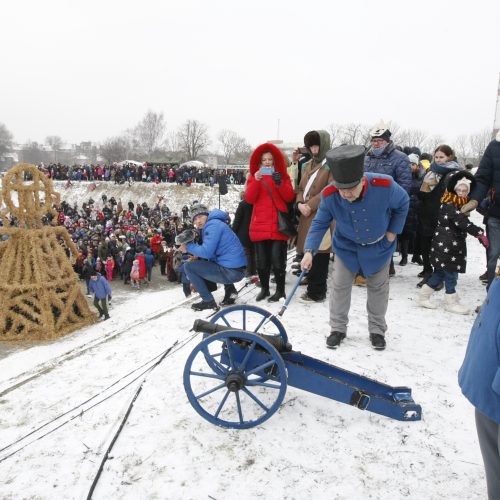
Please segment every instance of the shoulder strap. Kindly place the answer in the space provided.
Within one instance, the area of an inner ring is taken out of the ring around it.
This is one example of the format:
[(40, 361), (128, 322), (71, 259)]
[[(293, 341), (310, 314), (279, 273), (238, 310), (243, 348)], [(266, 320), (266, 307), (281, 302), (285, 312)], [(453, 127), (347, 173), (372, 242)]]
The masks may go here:
[(274, 198), (270, 189), (266, 182), (265, 182), (263, 178), (261, 181), (264, 185), (270, 196), (273, 204), (276, 209), (276, 210), (280, 211), (279, 210), (275, 203)]

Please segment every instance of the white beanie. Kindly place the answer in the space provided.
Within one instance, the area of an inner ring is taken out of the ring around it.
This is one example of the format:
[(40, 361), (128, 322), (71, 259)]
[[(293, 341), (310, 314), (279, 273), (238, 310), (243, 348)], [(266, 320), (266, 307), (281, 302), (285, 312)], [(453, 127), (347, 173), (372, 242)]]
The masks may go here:
[(467, 189), (467, 194), (469, 194), (470, 190), (471, 180), (464, 177), (462, 177), (462, 178), (458, 180), (456, 184), (454, 189), (456, 193), (456, 190), (459, 185), (464, 185)]
[(417, 154), (413, 153), (409, 155), (408, 156), (408, 157), (411, 163), (414, 164), (419, 164), (419, 156)]

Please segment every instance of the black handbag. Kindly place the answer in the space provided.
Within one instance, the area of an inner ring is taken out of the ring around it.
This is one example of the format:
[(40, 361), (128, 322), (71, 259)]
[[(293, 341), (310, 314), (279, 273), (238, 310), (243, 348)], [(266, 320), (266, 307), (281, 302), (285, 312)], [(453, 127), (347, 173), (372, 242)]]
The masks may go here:
[(277, 210), (278, 214), (278, 231), (287, 236), (291, 238), (296, 237), (297, 233), (296, 229), (291, 216), (289, 212), (284, 212), (280, 210), (276, 205), (271, 191), (269, 187), (263, 179), (262, 181), (270, 196), (273, 204)]

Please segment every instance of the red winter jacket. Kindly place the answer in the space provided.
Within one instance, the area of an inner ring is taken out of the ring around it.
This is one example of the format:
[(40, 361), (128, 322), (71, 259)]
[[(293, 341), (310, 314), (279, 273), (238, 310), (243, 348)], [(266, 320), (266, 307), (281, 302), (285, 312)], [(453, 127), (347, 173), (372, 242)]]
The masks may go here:
[[(287, 169), (285, 157), (281, 150), (271, 143), (259, 145), (252, 154), (250, 160), (250, 173), (245, 192), (245, 200), (253, 205), (253, 209), (249, 232), (251, 241), (276, 240), (288, 240), (288, 236), (278, 231), (278, 217), (277, 208), (282, 211), (288, 211), (287, 203), (294, 201), (295, 195)], [(262, 155), (268, 152), (272, 154), (274, 161), (274, 171), (281, 173), (281, 184), (277, 187), (271, 176), (265, 176), (258, 182), (253, 175), (259, 170)], [(266, 183), (274, 199), (274, 204), (267, 189), (262, 183)]]

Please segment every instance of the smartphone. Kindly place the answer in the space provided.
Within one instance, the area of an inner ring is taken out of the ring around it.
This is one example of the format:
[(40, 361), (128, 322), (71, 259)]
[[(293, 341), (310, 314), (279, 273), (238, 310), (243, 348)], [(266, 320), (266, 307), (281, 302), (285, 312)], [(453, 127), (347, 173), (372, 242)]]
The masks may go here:
[(274, 172), (274, 167), (267, 167), (261, 166), (260, 169), (261, 174), (264, 175), (272, 175)]
[(299, 147), (298, 150), (300, 154), (302, 154), (306, 155), (310, 154), (309, 151), (310, 150), (306, 147)]

